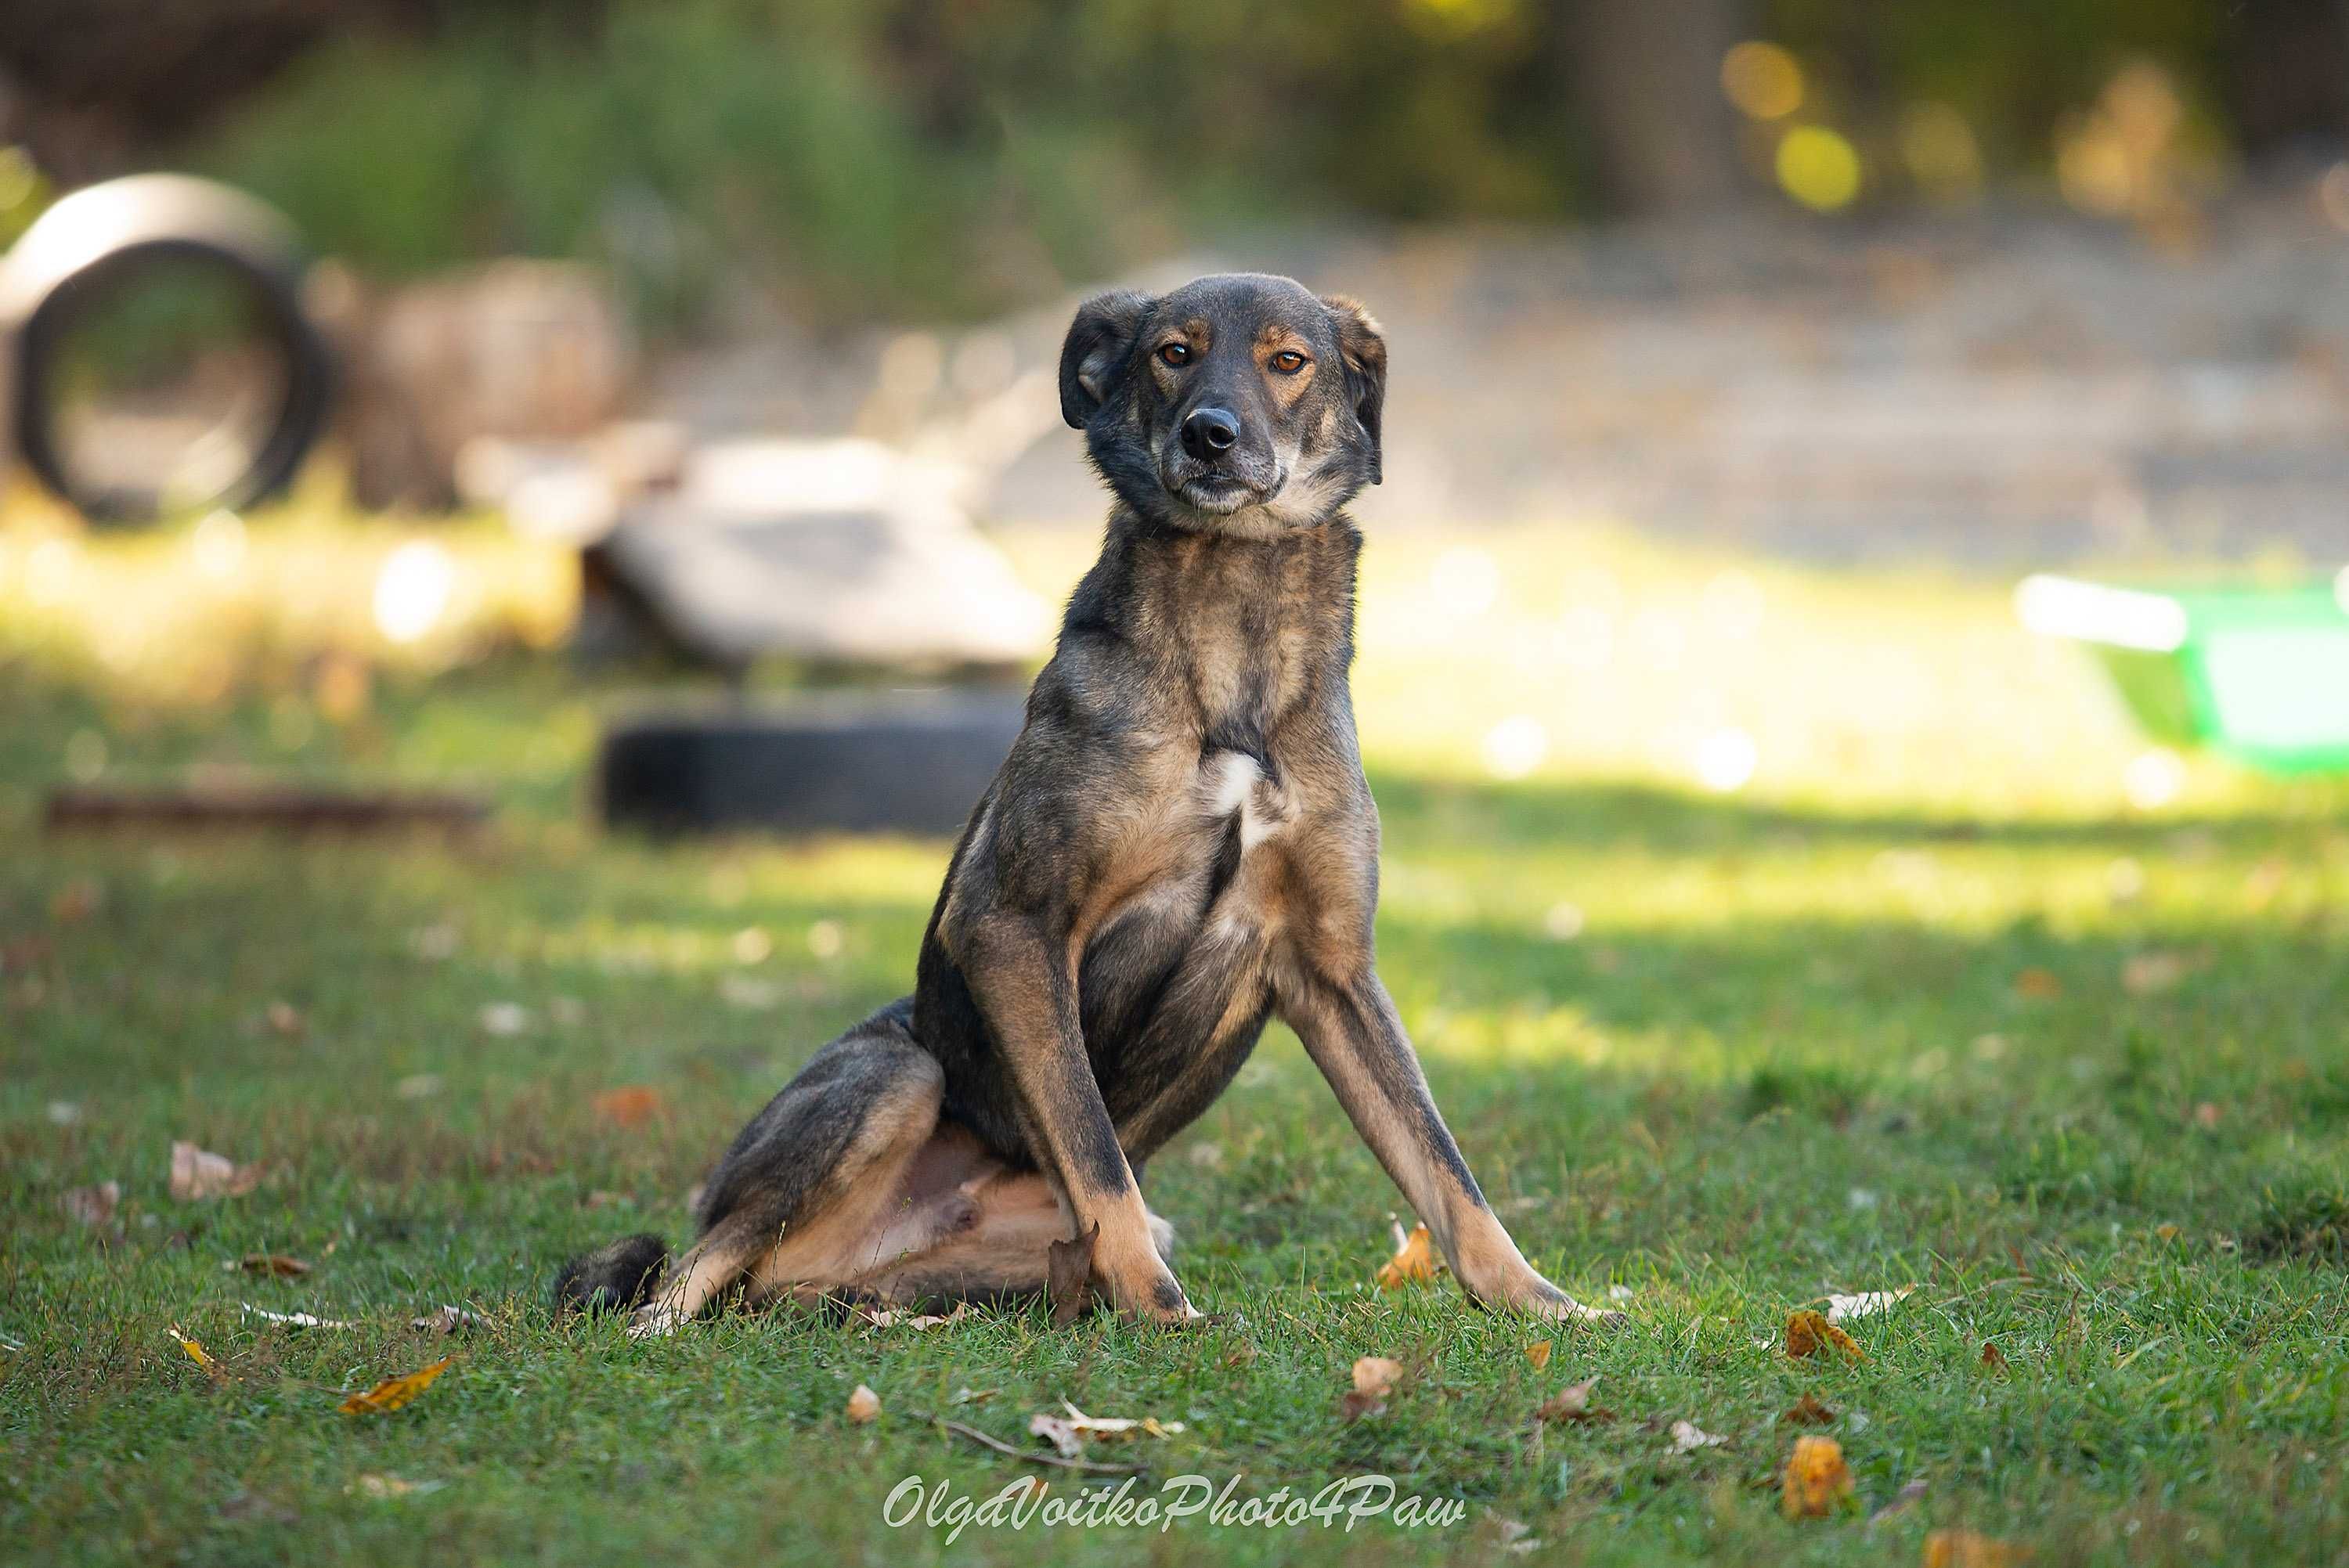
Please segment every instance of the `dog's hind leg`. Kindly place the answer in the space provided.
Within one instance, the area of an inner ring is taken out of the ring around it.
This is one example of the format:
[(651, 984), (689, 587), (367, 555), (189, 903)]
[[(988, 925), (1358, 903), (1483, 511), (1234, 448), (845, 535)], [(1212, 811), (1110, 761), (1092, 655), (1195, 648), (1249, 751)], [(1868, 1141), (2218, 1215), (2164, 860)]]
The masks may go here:
[[(822, 1049), (738, 1136), (709, 1176), (698, 1211), (704, 1232), (636, 1315), (629, 1332), (639, 1336), (670, 1332), (750, 1275), (771, 1279), (771, 1258), (808, 1253), (802, 1238), (869, 1236), (886, 1228), (888, 1205), (904, 1186), (903, 1174), (936, 1129), (944, 1080), (936, 1061), (916, 1044), (908, 1027), (909, 1001), (885, 1008)], [(845, 1255), (833, 1269), (812, 1257), (803, 1284), (822, 1289), (858, 1271)]]

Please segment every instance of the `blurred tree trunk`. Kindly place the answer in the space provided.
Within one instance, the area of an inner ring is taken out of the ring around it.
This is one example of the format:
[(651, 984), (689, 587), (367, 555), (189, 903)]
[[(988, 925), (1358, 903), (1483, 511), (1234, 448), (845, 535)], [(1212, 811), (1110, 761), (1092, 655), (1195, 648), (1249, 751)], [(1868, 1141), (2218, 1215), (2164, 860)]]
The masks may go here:
[(2226, 91), (2245, 150), (2253, 153), (2306, 142), (2336, 149), (2349, 134), (2349, 0), (2254, 0), (2230, 17), (2235, 36)]
[(1590, 116), (1608, 194), (1625, 210), (1651, 213), (1698, 210), (1735, 201), (1740, 190), (1734, 120), (1719, 85), (1721, 63), (1725, 51), (1747, 34), (1745, 0), (1560, 0), (1560, 39), (1568, 55), (1568, 78)]

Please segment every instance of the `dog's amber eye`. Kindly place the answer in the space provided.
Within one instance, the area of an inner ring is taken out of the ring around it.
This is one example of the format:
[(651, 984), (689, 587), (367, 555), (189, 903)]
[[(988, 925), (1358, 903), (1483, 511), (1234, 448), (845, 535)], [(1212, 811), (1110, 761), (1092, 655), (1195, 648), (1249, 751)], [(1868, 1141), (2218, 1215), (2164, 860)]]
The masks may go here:
[(1284, 350), (1272, 355), (1268, 363), (1275, 371), (1284, 375), (1293, 375), (1301, 370), (1306, 362), (1304, 355), (1294, 350)]
[(1180, 342), (1171, 342), (1163, 346), (1158, 351), (1158, 357), (1165, 364), (1171, 366), (1178, 366), (1186, 363), (1191, 356), (1191, 350), (1187, 344)]

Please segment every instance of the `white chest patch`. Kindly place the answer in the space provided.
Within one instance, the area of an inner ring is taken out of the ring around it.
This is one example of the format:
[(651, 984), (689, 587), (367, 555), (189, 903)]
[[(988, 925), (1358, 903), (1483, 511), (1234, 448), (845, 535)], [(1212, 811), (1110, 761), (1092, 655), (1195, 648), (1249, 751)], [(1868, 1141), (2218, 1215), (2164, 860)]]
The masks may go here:
[(1202, 772), (1210, 814), (1219, 818), (1239, 817), (1241, 843), (1244, 853), (1287, 824), (1288, 812), (1255, 758), (1244, 752), (1223, 751), (1205, 761)]

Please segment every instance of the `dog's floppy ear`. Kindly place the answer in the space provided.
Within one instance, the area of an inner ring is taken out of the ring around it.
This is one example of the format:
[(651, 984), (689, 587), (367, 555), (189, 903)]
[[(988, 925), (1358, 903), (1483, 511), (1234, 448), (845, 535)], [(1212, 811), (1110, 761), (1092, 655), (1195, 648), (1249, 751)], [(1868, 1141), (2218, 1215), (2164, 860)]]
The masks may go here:
[(1109, 397), (1124, 370), (1135, 338), (1155, 300), (1136, 291), (1117, 290), (1095, 296), (1079, 307), (1065, 340), (1060, 363), (1059, 382), (1062, 415), (1071, 428), (1082, 429)]
[(1386, 345), (1376, 322), (1360, 303), (1347, 296), (1333, 294), (1322, 298), (1335, 324), (1345, 374), (1347, 398), (1369, 442), (1369, 482), (1376, 486), (1382, 479), (1381, 417), (1388, 363)]

